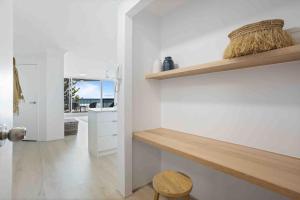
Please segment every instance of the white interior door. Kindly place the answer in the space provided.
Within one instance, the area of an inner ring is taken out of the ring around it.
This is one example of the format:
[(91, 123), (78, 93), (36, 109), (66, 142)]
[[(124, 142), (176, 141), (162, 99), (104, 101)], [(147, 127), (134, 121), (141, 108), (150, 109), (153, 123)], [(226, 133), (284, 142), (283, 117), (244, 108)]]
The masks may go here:
[[(1, 43), (0, 52), (0, 131), (4, 125), (9, 129), (12, 128), (13, 116), (13, 32), (12, 7), (12, 0), (0, 0), (0, 23), (1, 27), (0, 36), (0, 45)], [(7, 141), (5, 142), (0, 140), (0, 199), (11, 199), (12, 172), (12, 143)]]
[(24, 101), (21, 101), (19, 107), (19, 114), (14, 114), (14, 127), (26, 127), (27, 129), (25, 140), (38, 140), (38, 84), (38, 72), (37, 65), (18, 65), (17, 67), (21, 86), (23, 93), (24, 97)]
[[(13, 78), (12, 57), (9, 57), (8, 59), (1, 55), (1, 49), (0, 51), (0, 109), (0, 131), (3, 131), (4, 129), (8, 129), (12, 128), (13, 116)], [(12, 143), (6, 140), (0, 140), (0, 199), (11, 199), (12, 174)], [(1, 8), (2, 4), (0, 0), (0, 22), (1, 20)], [(1, 32), (0, 34), (0, 42), (2, 39)]]

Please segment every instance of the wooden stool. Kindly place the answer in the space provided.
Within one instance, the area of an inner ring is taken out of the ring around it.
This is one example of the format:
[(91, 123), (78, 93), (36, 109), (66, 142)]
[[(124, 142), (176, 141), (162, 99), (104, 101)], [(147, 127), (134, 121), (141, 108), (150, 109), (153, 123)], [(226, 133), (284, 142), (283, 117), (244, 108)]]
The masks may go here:
[(183, 198), (184, 200), (188, 200), (190, 199), (190, 195), (189, 195), (192, 189), (193, 184), (191, 178), (184, 174), (179, 172), (167, 170), (160, 173), (154, 176), (153, 181), (153, 187), (155, 191), (154, 200), (159, 200), (160, 195), (164, 196), (168, 198)]

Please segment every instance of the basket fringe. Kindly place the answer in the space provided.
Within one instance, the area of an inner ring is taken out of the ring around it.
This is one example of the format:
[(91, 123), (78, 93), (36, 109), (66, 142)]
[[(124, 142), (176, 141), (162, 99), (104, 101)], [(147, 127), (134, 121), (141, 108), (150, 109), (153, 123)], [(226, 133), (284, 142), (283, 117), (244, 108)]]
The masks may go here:
[(225, 48), (224, 57), (224, 59), (237, 57), (251, 54), (255, 54), (270, 50), (275, 49), (281, 48), (293, 45), (293, 41), (290, 35), (285, 31), (280, 28), (276, 28), (268, 30), (263, 30), (252, 32), (246, 35), (232, 39), (230, 43), (226, 49)]

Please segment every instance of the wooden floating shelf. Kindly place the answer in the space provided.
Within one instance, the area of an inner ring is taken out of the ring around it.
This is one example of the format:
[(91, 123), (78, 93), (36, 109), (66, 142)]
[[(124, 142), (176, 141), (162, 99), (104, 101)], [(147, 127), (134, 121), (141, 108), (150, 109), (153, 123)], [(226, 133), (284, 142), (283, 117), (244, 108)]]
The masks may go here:
[(188, 67), (184, 67), (168, 71), (163, 72), (146, 74), (145, 77), (147, 79), (157, 79), (157, 80), (173, 78), (178, 77), (195, 75), (209, 73), (224, 71), (239, 69), (254, 67), (264, 65), (274, 64), (300, 60), (300, 45), (296, 45), (288, 47), (274, 50), (253, 55), (250, 55), (237, 58), (230, 59), (226, 59), (218, 61)]
[(300, 199), (300, 159), (244, 146), (220, 141), (199, 136), (184, 133), (168, 129), (159, 128), (159, 129), (148, 130), (134, 133), (133, 138), (151, 145), (163, 150), (174, 153), (178, 155), (223, 172), (242, 179), (286, 196), (292, 199)]

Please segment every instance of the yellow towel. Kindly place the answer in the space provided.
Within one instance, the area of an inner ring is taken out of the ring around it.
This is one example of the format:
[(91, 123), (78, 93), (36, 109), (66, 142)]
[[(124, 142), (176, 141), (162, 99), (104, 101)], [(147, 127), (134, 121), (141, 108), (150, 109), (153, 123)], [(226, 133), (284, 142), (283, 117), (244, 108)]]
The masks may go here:
[(19, 112), (19, 104), (20, 100), (24, 100), (24, 96), (23, 96), (21, 87), (18, 74), (18, 71), (16, 67), (16, 62), (14, 57), (13, 59), (13, 74), (14, 72), (13, 81), (13, 112), (18, 114)]

